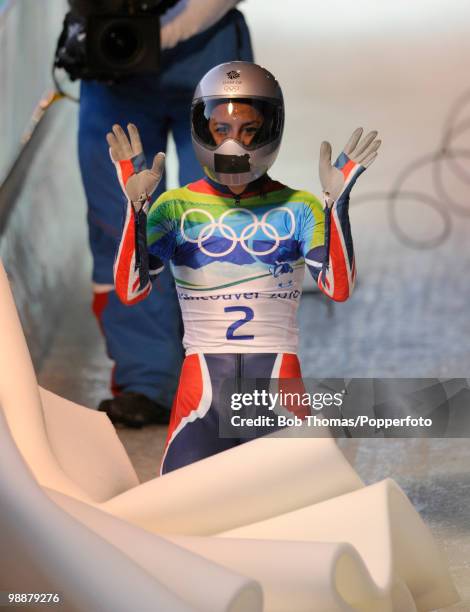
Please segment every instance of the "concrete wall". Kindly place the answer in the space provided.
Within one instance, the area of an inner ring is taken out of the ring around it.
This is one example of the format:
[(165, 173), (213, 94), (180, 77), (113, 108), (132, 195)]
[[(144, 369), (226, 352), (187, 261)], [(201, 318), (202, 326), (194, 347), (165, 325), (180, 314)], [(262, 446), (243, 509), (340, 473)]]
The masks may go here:
[(39, 100), (46, 91), (51, 88), (51, 69), (56, 42), (61, 30), (61, 25), (66, 6), (65, 0), (6, 0), (0, 4), (0, 130), (2, 146), (0, 150), (0, 185), (4, 179), (21, 148), (21, 138), (29, 123), (32, 114)]
[(13, 286), (14, 295), (32, 355), (37, 369), (61, 318), (77, 291), (87, 286), (91, 265), (86, 233), (86, 219), (85, 200), (79, 176), (75, 142), (77, 106), (69, 101), (62, 101), (50, 111), (54, 116), (48, 124), (45, 136), (28, 169), (27, 180), (9, 215), (5, 230), (0, 236), (0, 255)]
[[(47, 123), (39, 126), (42, 133), (39, 148), (28, 162), (15, 167), (20, 176), (19, 184), (15, 180), (15, 192), (9, 194), (11, 205), (6, 224), (0, 235), (0, 255), (13, 286), (15, 298), (36, 367), (38, 367), (67, 305), (73, 297), (73, 292), (79, 276), (88, 273), (89, 259), (85, 227), (85, 210), (84, 197), (79, 177), (75, 143), (77, 106), (68, 101), (60, 101), (49, 110)], [(0, 186), (16, 161), (22, 149), (21, 139), (24, 131), (30, 127), (31, 114), (44, 93), (52, 89), (51, 69), (55, 47), (67, 5), (66, 0), (5, 0), (0, 6), (0, 134), (2, 145), (0, 152)], [(10, 208), (7, 200), (3, 205)]]

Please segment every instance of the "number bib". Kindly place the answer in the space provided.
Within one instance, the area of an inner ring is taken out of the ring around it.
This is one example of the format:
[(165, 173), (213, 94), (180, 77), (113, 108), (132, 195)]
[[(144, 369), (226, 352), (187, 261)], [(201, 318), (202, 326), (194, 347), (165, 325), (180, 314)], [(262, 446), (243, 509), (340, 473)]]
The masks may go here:
[(266, 192), (246, 196), (239, 202), (231, 195), (215, 192), (205, 180), (163, 194), (150, 209), (147, 228), (147, 241), (150, 254), (170, 263), (182, 312), (185, 331), (183, 342), (187, 353), (280, 352), (296, 352), (298, 343), (297, 310), (300, 299), (305, 266), (304, 256), (311, 248), (324, 244), (323, 207), (312, 194), (296, 191), (274, 182), (265, 183)]
[[(296, 313), (302, 290), (293, 285), (289, 290), (256, 291), (221, 293), (202, 296), (178, 289), (178, 295), (185, 327), (184, 344), (187, 354), (198, 352), (208, 353), (221, 352), (297, 352), (298, 332)], [(302, 274), (296, 274), (299, 281)]]

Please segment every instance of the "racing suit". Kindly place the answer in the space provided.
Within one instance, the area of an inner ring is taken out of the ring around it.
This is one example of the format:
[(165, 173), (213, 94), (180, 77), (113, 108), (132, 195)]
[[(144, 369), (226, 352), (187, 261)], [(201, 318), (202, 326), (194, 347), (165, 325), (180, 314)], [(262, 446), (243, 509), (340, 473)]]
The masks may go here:
[[(296, 314), (301, 294), (305, 265), (323, 293), (333, 300), (344, 301), (352, 294), (356, 273), (348, 210), (349, 192), (357, 177), (365, 168), (350, 161), (342, 170), (345, 177), (345, 189), (331, 207), (325, 206), (312, 194), (290, 188), (265, 176), (250, 184), (240, 196), (234, 195), (228, 188), (206, 178), (160, 195), (148, 211), (149, 203), (137, 213), (129, 202), (122, 238), (114, 267), (116, 290), (119, 297), (126, 304), (137, 303), (151, 292), (152, 280), (159, 275), (168, 261), (174, 278), (185, 329), (183, 342), (186, 354), (177, 392), (173, 404), (162, 469), (164, 473), (238, 444), (244, 440), (219, 436), (220, 415), (230, 409), (222, 403), (221, 389), (225, 379), (236, 377), (300, 379), (301, 371), (297, 356), (298, 334)], [(121, 171), (133, 173), (132, 164), (127, 164)]]

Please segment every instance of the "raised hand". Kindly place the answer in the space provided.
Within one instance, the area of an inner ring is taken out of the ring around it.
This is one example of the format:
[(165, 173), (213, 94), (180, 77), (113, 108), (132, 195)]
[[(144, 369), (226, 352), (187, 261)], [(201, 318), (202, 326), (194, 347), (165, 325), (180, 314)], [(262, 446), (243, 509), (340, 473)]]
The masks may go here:
[(332, 147), (330, 143), (325, 141), (321, 143), (319, 169), (320, 179), (327, 206), (331, 206), (345, 191), (349, 192), (358, 176), (375, 160), (381, 141), (376, 139), (377, 131), (372, 131), (362, 138), (363, 128), (357, 128), (353, 133), (333, 166), (331, 162)]
[(134, 209), (138, 212), (156, 189), (163, 175), (165, 156), (161, 151), (154, 158), (151, 169), (146, 169), (146, 162), (140, 137), (137, 127), (133, 123), (127, 126), (129, 137), (117, 123), (106, 136), (110, 149), (110, 156), (116, 167), (121, 187), (133, 205)]

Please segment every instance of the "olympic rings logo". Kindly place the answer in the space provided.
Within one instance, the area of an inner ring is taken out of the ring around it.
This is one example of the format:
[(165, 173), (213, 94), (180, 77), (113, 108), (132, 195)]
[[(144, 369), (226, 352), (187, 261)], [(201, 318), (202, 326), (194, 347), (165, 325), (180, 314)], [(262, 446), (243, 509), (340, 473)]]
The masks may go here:
[(224, 91), (231, 92), (236, 92), (240, 90), (240, 85), (235, 85), (232, 84), (228, 85), (224, 85)]
[[(253, 212), (245, 208), (237, 208), (229, 209), (223, 213), (216, 222), (211, 213), (206, 210), (198, 208), (187, 210), (183, 213), (180, 223), (181, 234), (186, 241), (197, 245), (201, 252), (210, 257), (222, 257), (231, 253), (238, 244), (248, 253), (252, 255), (267, 255), (274, 252), (279, 246), (281, 241), (287, 240), (293, 236), (295, 229), (295, 218), (293, 213), (288, 207), (280, 207), (267, 211), (259, 220)], [(188, 216), (193, 213), (199, 213), (207, 218), (208, 222), (201, 227), (196, 238), (190, 238), (185, 229), (185, 222)], [(226, 240), (231, 240), (231, 244), (224, 252), (212, 252), (207, 250), (203, 243), (211, 238), (217, 229)], [(277, 229), (273, 224), (268, 222), (269, 216), (277, 213), (286, 213), (290, 219), (290, 229), (285, 235), (280, 235)], [(261, 229), (265, 237), (274, 242), (272, 246), (264, 250), (258, 251), (249, 246), (248, 242)], [(246, 215), (248, 223), (243, 228), (240, 235), (225, 221), (233, 213)]]

